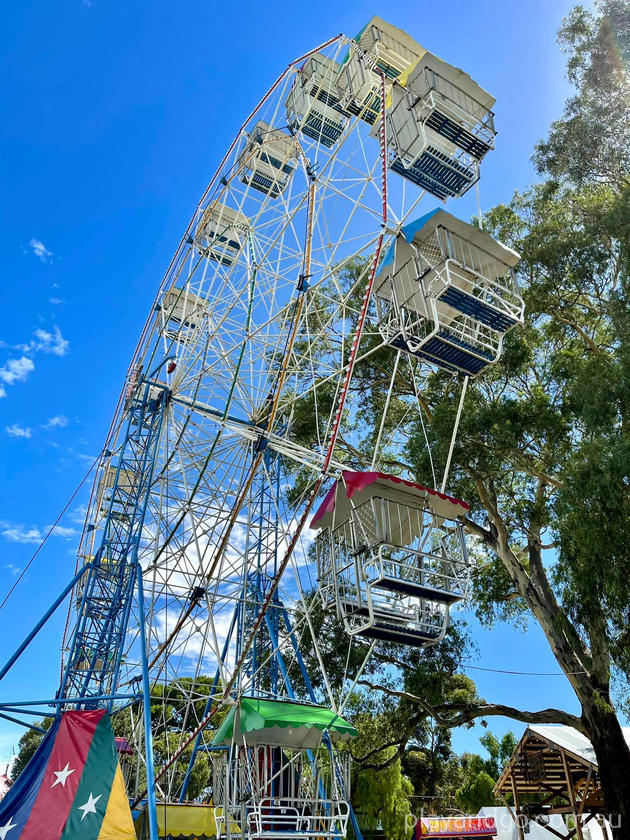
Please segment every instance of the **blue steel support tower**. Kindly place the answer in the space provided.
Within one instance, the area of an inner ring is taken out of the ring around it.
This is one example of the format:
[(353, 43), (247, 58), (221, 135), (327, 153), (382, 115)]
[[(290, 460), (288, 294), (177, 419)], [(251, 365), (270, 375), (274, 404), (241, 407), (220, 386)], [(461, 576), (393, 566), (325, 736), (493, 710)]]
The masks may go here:
[[(80, 706), (88, 707), (97, 703), (89, 698), (115, 695), (125, 639), (137, 578), (137, 557), (150, 491), (156, 454), (169, 394), (168, 387), (154, 380), (157, 369), (149, 378), (139, 380), (128, 397), (126, 432), (117, 463), (104, 473), (105, 520), (101, 539), (90, 569), (80, 585), (76, 600), (78, 617), (70, 641), (67, 662), (58, 694), (59, 698), (84, 699)], [(113, 699), (106, 703), (111, 710)]]

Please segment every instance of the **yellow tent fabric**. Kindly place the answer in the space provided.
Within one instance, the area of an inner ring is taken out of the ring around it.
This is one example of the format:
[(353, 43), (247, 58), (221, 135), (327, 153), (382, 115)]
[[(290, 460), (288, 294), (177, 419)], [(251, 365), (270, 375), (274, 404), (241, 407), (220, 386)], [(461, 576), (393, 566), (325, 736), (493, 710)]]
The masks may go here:
[[(183, 838), (216, 838), (216, 826), (213, 806), (209, 804), (200, 805), (190, 804), (163, 804), (157, 803), (158, 834), (160, 838), (168, 837)], [(148, 820), (146, 810), (136, 824), (139, 838), (148, 836)]]
[(136, 834), (132, 818), (121, 769), (119, 763), (117, 765), (105, 815), (98, 836), (98, 840), (135, 840)]

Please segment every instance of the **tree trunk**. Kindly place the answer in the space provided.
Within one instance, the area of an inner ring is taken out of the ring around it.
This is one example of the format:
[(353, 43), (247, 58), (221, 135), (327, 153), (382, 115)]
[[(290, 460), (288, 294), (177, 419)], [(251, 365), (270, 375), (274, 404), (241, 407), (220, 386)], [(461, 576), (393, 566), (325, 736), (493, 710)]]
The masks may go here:
[(621, 725), (613, 709), (596, 695), (594, 702), (587, 708), (583, 708), (582, 718), (595, 752), (604, 798), (607, 818), (610, 822), (615, 840), (627, 840), (630, 836), (630, 749), (625, 740)]

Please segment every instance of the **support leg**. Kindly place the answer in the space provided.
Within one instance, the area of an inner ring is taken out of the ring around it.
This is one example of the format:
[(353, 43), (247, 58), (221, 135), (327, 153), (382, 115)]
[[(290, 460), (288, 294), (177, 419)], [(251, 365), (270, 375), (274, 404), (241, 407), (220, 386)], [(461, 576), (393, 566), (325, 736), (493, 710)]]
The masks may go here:
[(145, 733), (145, 756), (147, 779), (147, 806), (150, 840), (159, 840), (158, 830), (154, 778), (153, 749), (151, 719), (150, 686), (149, 679), (147, 649), (145, 630), (144, 601), (142, 574), (142, 569), (138, 563), (136, 567), (137, 575), (137, 588), (138, 596), (142, 670), (144, 723)]

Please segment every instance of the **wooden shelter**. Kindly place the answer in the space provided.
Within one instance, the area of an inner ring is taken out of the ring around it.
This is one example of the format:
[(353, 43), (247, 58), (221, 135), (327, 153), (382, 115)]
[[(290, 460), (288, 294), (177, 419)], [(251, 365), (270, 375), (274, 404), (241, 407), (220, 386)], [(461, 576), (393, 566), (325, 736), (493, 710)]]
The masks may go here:
[[(546, 828), (550, 835), (585, 840), (585, 830), (593, 820), (603, 826), (605, 810), (596, 756), (589, 740), (572, 727), (560, 725), (531, 725), (526, 730), (495, 786), (494, 793), (505, 801), (508, 795), (512, 796), (514, 807), (509, 809), (518, 826), (520, 840), (526, 840), (527, 829), (531, 821)], [(572, 816), (575, 826), (563, 835), (549, 824), (552, 814)], [(630, 728), (623, 728), (626, 740), (630, 745)]]

